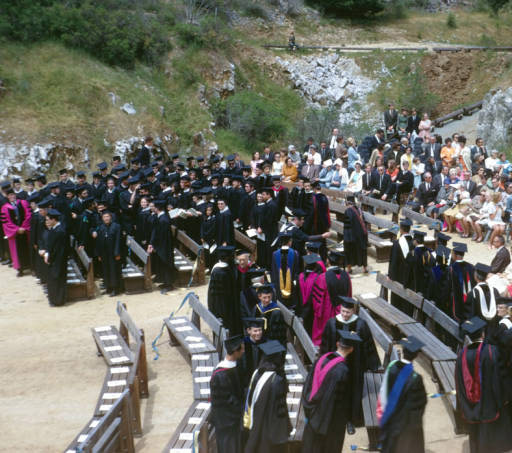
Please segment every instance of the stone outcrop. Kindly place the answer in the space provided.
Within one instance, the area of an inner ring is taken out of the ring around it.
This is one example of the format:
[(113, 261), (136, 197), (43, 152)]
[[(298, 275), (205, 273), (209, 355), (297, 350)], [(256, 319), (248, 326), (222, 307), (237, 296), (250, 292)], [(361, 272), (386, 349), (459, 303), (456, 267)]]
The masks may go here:
[(510, 145), (512, 144), (512, 86), (505, 90), (499, 90), (488, 93), (484, 99), (483, 106), (479, 113), (478, 122), (478, 135), (482, 137), (490, 149)]

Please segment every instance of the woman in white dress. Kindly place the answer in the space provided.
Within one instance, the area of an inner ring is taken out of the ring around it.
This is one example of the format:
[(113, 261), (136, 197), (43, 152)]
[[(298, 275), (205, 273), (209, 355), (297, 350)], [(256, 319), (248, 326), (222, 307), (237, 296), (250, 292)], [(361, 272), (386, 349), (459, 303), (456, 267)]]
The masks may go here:
[(282, 174), (283, 167), (284, 163), (281, 157), (281, 153), (277, 151), (274, 155), (274, 161), (272, 165), (272, 171), (271, 173), (274, 177), (274, 175), (281, 176)]
[(351, 174), (348, 180), (348, 184), (347, 185), (346, 190), (354, 193), (358, 193), (362, 191), (363, 173), (361, 163), (360, 161), (356, 161), (354, 164), (355, 169)]

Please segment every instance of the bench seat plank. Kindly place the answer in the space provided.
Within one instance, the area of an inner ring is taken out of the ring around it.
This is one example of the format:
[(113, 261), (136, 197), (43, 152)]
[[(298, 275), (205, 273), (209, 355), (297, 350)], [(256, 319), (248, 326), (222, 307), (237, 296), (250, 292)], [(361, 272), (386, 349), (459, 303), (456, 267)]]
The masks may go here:
[(130, 365), (133, 363), (134, 355), (124, 340), (115, 326), (105, 326), (91, 329), (93, 337), (99, 352), (105, 360), (108, 366), (115, 367), (115, 366)]
[(94, 417), (100, 417), (104, 415), (106, 411), (105, 408), (119, 398), (122, 393), (128, 386), (129, 375), (132, 367), (130, 366), (123, 366), (109, 367), (108, 371), (107, 371), (94, 413)]
[(412, 323), (416, 323), (416, 321), (383, 299), (371, 293), (357, 295), (356, 297), (362, 305), (381, 318), (388, 324), (394, 327), (404, 324)]
[(217, 352), (204, 354), (194, 354), (191, 359), (192, 373), (194, 397), (195, 400), (209, 400), (210, 396), (210, 382), (213, 371), (219, 362), (219, 357)]
[(196, 354), (213, 353), (218, 351), (208, 338), (204, 336), (196, 326), (186, 317), (182, 316), (183, 317), (175, 317), (171, 319), (167, 318), (164, 321), (170, 337), (170, 341), (172, 345), (180, 344), (185, 352), (185, 358), (190, 362), (192, 354)]
[(402, 324), (397, 327), (407, 336), (413, 335), (425, 344), (421, 351), (432, 361), (439, 360), (437, 361), (450, 360), (456, 360), (456, 355), (448, 346), (443, 343), (421, 324), (417, 323), (413, 324)]

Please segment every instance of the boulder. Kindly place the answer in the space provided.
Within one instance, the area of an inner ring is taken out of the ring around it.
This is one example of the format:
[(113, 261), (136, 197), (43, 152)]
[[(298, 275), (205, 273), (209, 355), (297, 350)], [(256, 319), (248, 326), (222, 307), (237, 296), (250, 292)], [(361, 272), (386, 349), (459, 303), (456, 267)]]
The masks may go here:
[(134, 115), (137, 113), (132, 103), (125, 103), (120, 109), (126, 113), (130, 115)]
[(512, 86), (505, 90), (500, 89), (494, 92), (490, 92), (485, 96), (482, 108), (479, 113), (478, 122), (478, 136), (482, 137), (489, 148), (494, 148), (502, 146), (508, 146), (512, 144)]

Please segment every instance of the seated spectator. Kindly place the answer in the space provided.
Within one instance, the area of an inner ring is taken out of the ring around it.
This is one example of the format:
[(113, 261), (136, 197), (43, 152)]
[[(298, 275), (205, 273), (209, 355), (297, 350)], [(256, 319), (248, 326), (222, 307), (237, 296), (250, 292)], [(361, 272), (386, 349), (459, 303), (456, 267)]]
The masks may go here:
[(462, 135), (458, 137), (458, 142), (460, 147), (459, 160), (459, 164), (462, 170), (471, 172), (472, 166), (471, 154), (471, 150), (466, 144), (467, 140), (466, 137)]
[(320, 165), (315, 165), (314, 162), (313, 156), (309, 156), (305, 165), (304, 164), (301, 170), (301, 175), (307, 178), (308, 180), (313, 181), (317, 178), (319, 177), (320, 169)]
[(497, 209), (496, 205), (493, 200), (494, 194), (492, 191), (488, 190), (485, 193), (485, 202), (480, 210), (478, 218), (473, 224), (474, 229), (477, 235), (476, 242), (482, 242), (484, 237), (483, 232), (484, 228), (493, 229), (493, 222), (496, 215)]
[(445, 140), (445, 145), (441, 150), (440, 156), (444, 166), (451, 167), (453, 158), (455, 157), (456, 150), (455, 149), (452, 145), (452, 140), (449, 136)]
[(448, 177), (446, 177), (444, 182), (445, 184), (447, 183), (451, 185), (458, 185), (460, 181), (458, 177), (458, 174), (457, 169), (453, 168), (450, 168), (449, 172)]
[(446, 226), (443, 230), (453, 234), (456, 230), (456, 222), (462, 219), (468, 211), (467, 208), (467, 203), (463, 203), (461, 206), (462, 201), (467, 200), (470, 202), (469, 193), (465, 191), (455, 190), (452, 198), (453, 204), (444, 212), (443, 216)]
[(335, 163), (335, 168), (333, 172), (333, 176), (331, 182), (330, 188), (333, 189), (345, 190), (348, 184), (348, 174), (347, 169), (343, 167), (343, 163), (342, 159), (336, 159)]
[(424, 182), (420, 184), (416, 193), (416, 197), (419, 204), (420, 213), (424, 213), (426, 208), (434, 206), (438, 190), (432, 183), (432, 177), (431, 173), (427, 172), (424, 175)]
[(293, 145), (289, 145), (288, 148), (288, 156), (297, 167), (300, 162), (301, 162), (301, 158), (299, 153), (296, 150), (295, 146)]
[(496, 170), (498, 161), (499, 161), (498, 156), (498, 151), (496, 150), (492, 150), (491, 152), (491, 156), (485, 159), (485, 168), (494, 171)]
[(391, 177), (387, 174), (384, 166), (380, 165), (377, 170), (377, 174), (374, 176), (373, 181), (371, 187), (372, 188), (371, 195), (374, 198), (380, 199), (386, 201), (388, 197), (388, 194), (391, 188)]
[(361, 192), (363, 187), (363, 173), (360, 161), (356, 161), (354, 165), (355, 167), (354, 171), (350, 175), (347, 186), (345, 190), (355, 193)]
[(365, 164), (365, 170), (363, 175), (362, 176), (362, 192), (364, 195), (368, 195), (371, 193), (372, 189), (373, 178), (374, 178), (372, 171), (372, 166), (370, 163), (366, 163), (368, 164)]
[(396, 182), (398, 177), (399, 171), (400, 171), (396, 164), (395, 160), (392, 159), (388, 161), (388, 163), (386, 172), (390, 177), (390, 179), (392, 184)]
[(297, 167), (290, 156), (287, 156), (285, 162), (282, 169), (283, 181), (284, 182), (296, 182), (298, 177), (298, 171)]
[(505, 239), (503, 235), (498, 234), (494, 238), (492, 246), (498, 250), (491, 263), (491, 273), (496, 274), (504, 272), (507, 267), (511, 262), (511, 258), (509, 250), (505, 247)]
[(377, 145), (377, 147), (373, 150), (371, 155), (369, 161), (372, 167), (376, 167), (378, 157), (384, 159), (384, 154), (385, 146), (387, 146), (383, 143)]
[(412, 147), (408, 146), (405, 149), (404, 154), (401, 155), (400, 160), (400, 167), (402, 171), (404, 169), (403, 164), (406, 160), (408, 163), (408, 170), (412, 168), (413, 162), (413, 160)]
[(256, 171), (256, 167), (262, 163), (263, 163), (263, 161), (260, 157), (260, 153), (257, 151), (253, 153), (252, 161), (251, 159), (250, 164), (252, 171), (252, 175), (251, 175), (253, 178), (257, 176)]
[(322, 164), (322, 169), (321, 169), (317, 180), (320, 182), (321, 187), (325, 188), (329, 188), (330, 187), (334, 172), (332, 166), (332, 161), (329, 159)]
[(400, 170), (397, 178), (395, 183), (396, 185), (396, 196), (399, 202), (402, 195), (410, 194), (413, 188), (414, 178), (413, 174), (409, 170), (409, 165), (408, 161), (403, 161), (403, 170)]
[(478, 189), (479, 189), (483, 186), (487, 187), (487, 179), (485, 169), (484, 167), (479, 167), (476, 173), (471, 179), (472, 181), (476, 183)]
[(411, 170), (412, 173), (414, 178), (414, 189), (416, 189), (417, 190), (422, 180), (422, 176), (425, 171), (425, 164), (421, 162), (420, 158), (416, 156), (413, 160), (413, 164)]
[(306, 160), (310, 158), (310, 156), (313, 160), (314, 165), (320, 166), (322, 163), (322, 158), (320, 154), (317, 149), (317, 145), (311, 145), (307, 153), (305, 153), (304, 158), (305, 156)]

